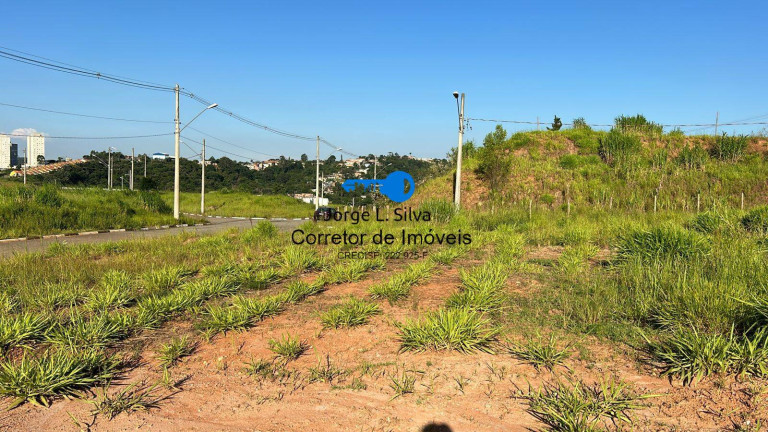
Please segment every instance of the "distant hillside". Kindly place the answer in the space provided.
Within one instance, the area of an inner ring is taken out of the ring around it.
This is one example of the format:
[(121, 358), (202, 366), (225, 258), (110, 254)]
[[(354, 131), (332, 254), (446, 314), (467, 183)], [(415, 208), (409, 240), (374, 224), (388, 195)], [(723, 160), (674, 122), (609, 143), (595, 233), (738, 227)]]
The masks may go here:
[[(592, 130), (588, 128), (553, 131), (520, 132), (509, 136), (500, 125), (496, 130), (485, 137), (483, 145), (476, 148), (470, 142), (464, 164), (462, 201), (465, 208), (509, 204), (545, 206), (578, 205), (652, 209), (655, 195), (659, 209), (693, 209), (699, 199), (704, 209), (723, 204), (740, 205), (741, 193), (745, 195), (745, 206), (764, 204), (768, 195), (768, 139), (762, 136), (740, 137), (686, 136), (679, 132), (665, 133), (615, 129), (610, 132)], [(417, 204), (433, 198), (452, 200), (453, 171), (427, 183), (417, 190), (412, 202)]]

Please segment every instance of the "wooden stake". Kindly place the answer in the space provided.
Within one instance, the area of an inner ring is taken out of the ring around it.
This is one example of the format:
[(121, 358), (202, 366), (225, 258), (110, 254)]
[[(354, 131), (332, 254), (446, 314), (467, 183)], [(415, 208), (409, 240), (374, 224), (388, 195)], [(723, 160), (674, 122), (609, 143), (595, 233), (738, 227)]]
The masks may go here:
[(741, 210), (744, 210), (744, 194), (742, 191), (741, 196)]

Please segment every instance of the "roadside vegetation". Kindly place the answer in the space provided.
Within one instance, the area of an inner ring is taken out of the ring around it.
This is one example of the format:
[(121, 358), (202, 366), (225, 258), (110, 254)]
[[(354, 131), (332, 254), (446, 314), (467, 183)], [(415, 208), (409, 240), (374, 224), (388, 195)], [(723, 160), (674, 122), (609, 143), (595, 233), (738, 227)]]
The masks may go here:
[[(107, 191), (100, 189), (62, 189), (53, 185), (29, 186), (1, 183), (0, 188), (0, 238), (7, 238), (43, 235), (90, 230), (101, 230), (121, 228), (135, 228), (175, 224), (171, 209), (157, 192), (143, 191)], [(195, 219), (184, 217), (180, 223), (194, 223)]]

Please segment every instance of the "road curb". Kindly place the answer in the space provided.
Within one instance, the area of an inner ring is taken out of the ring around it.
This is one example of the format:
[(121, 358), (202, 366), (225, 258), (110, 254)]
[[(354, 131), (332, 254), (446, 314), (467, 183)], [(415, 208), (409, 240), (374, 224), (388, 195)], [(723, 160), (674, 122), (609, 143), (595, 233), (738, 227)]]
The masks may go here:
[(302, 220), (309, 220), (313, 219), (308, 217), (304, 218), (281, 218), (277, 217), (273, 218), (255, 217), (235, 217), (215, 215), (204, 215), (200, 214), (184, 213), (185, 215), (190, 216), (203, 217), (220, 219), (224, 218), (228, 219), (247, 220), (259, 220), (280, 221), (293, 220), (297, 221)]
[[(32, 240), (41, 240), (65, 237), (82, 236), (86, 236), (107, 233), (123, 232), (144, 231), (189, 227), (197, 227), (206, 226), (206, 224), (198, 223), (194, 224), (178, 224), (148, 227), (134, 228), (127, 228), (78, 232), (72, 232), (38, 236), (32, 236), (16, 238), (0, 239), (0, 244)], [(185, 215), (216, 218), (227, 218), (241, 220), (268, 220), (265, 218), (228, 217), (222, 216), (208, 216), (196, 214), (187, 214)], [(271, 218), (270, 221), (284, 221), (289, 219), (283, 218)], [(295, 218), (292, 220), (310, 220), (310, 218)]]

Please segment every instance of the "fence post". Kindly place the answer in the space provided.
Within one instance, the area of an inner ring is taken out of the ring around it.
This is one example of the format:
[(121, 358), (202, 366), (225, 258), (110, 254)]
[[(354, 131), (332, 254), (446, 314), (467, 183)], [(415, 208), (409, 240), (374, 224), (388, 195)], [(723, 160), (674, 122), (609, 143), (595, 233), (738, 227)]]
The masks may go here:
[(532, 219), (532, 199), (529, 199), (529, 220)]
[(614, 197), (610, 196), (609, 207), (609, 209), (612, 209), (613, 203), (613, 198)]
[(657, 195), (654, 195), (654, 213), (658, 212), (657, 211)]
[(697, 194), (697, 213), (700, 212), (700, 194)]
[(744, 194), (742, 191), (741, 196), (741, 210), (744, 210)]
[(568, 199), (567, 202), (567, 215), (570, 216), (571, 210), (571, 206), (570, 199)]

